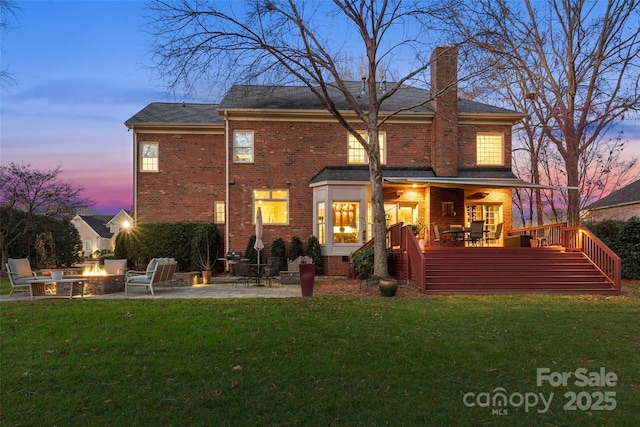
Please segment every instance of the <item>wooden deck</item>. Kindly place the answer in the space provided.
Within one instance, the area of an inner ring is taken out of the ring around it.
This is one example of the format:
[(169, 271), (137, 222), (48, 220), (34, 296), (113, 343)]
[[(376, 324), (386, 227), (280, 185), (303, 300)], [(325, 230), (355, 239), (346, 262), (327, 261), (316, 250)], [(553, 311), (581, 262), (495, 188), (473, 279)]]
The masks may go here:
[(619, 267), (614, 268), (614, 273), (608, 272), (608, 263), (601, 267), (589, 257), (589, 251), (577, 250), (574, 244), (569, 251), (563, 246), (543, 247), (429, 247), (422, 253), (409, 230), (403, 231), (400, 237), (396, 236), (391, 239), (393, 256), (390, 265), (390, 272), (396, 279), (411, 281), (420, 285), (423, 292), (433, 294), (514, 294), (518, 293), (605, 294), (620, 295)]

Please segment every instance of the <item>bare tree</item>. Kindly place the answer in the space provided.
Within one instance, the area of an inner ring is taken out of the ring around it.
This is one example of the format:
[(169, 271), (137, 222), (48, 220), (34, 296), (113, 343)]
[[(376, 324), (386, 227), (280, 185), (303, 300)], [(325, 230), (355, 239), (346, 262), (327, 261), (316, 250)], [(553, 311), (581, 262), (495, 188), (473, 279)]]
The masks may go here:
[[(11, 20), (15, 18), (20, 9), (15, 2), (7, 0), (0, 0), (0, 32), (7, 32), (11, 27)], [(0, 69), (0, 88), (4, 89), (11, 84), (16, 84), (13, 76), (7, 67)], [(0, 49), (2, 49), (1, 44)]]
[(25, 236), (39, 218), (45, 217), (58, 218), (69, 218), (78, 210), (92, 204), (91, 200), (80, 197), (83, 189), (67, 182), (60, 181), (59, 176), (63, 170), (58, 166), (49, 170), (39, 170), (28, 164), (11, 163), (0, 167), (0, 248), (2, 255), (2, 266), (4, 266), (8, 256), (9, 245)]
[[(436, 7), (424, 1), (384, 0), (340, 0), (324, 1), (260, 0), (223, 6), (221, 1), (178, 1), (156, 0), (150, 9), (153, 30), (157, 38), (155, 51), (158, 69), (172, 88), (192, 90), (198, 82), (222, 90), (222, 82), (238, 83), (238, 79), (272, 81), (286, 79), (308, 87), (317, 97), (325, 109), (360, 142), (368, 155), (374, 224), (374, 275), (388, 277), (385, 243), (386, 230), (378, 133), (381, 126), (400, 111), (382, 111), (381, 104), (386, 100), (392, 98), (402, 84), (426, 85), (431, 53), (438, 42), (431, 19)], [(348, 88), (344, 77), (353, 57), (365, 58), (362, 65), (365, 106)], [(337, 106), (344, 101), (366, 127), (368, 136), (363, 137)], [(332, 99), (329, 84), (340, 90), (340, 99)], [(380, 85), (385, 75), (394, 79), (394, 84)], [(432, 93), (430, 99), (424, 99), (419, 105), (425, 104), (440, 94)]]
[[(452, 0), (449, 5), (457, 24), (450, 27), (460, 39), (473, 38), (475, 45), (492, 61), (501, 65), (501, 83), (511, 91), (515, 106), (529, 115), (524, 122), (526, 149), (531, 157), (532, 179), (537, 183), (541, 172), (537, 171), (542, 151), (548, 143), (553, 146), (562, 160), (562, 170), (566, 175), (563, 181), (556, 184), (569, 187), (565, 194), (567, 222), (578, 224), (582, 190), (583, 199), (589, 195), (588, 184), (599, 180), (593, 174), (611, 173), (611, 161), (616, 162), (615, 156), (602, 155), (608, 152), (618, 153), (619, 144), (608, 145), (607, 134), (629, 115), (640, 110), (640, 33), (638, 0), (610, 0), (606, 2), (556, 0), (513, 2), (505, 0), (478, 0), (471, 2)], [(557, 176), (556, 170), (547, 165), (550, 179)], [(546, 196), (540, 193), (537, 203)], [(546, 195), (552, 201), (557, 197)]]

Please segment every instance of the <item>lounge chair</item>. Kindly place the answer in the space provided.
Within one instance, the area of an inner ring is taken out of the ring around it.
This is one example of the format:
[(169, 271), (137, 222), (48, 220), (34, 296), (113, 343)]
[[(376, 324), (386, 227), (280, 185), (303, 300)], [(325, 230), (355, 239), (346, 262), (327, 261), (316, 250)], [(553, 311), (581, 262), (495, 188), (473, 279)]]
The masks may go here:
[(125, 286), (125, 295), (128, 295), (128, 286), (142, 286), (148, 288), (151, 294), (154, 295), (154, 286), (169, 284), (173, 287), (172, 280), (177, 267), (177, 262), (169, 258), (155, 258), (150, 261), (146, 271), (142, 274), (135, 274), (140, 272), (133, 271), (127, 272)]
[(23, 292), (30, 288), (30, 282), (37, 277), (36, 273), (32, 271), (28, 258), (16, 259), (9, 258), (6, 264), (6, 268), (12, 288), (9, 294), (11, 294), (15, 291), (19, 291)]

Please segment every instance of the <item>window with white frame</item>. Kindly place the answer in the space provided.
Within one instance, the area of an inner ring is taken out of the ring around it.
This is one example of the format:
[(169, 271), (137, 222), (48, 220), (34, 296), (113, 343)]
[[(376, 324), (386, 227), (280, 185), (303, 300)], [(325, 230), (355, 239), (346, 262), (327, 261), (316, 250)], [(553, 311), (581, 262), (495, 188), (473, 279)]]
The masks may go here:
[(214, 223), (225, 223), (225, 202), (221, 201), (218, 201), (214, 202)]
[(504, 165), (504, 147), (503, 134), (497, 133), (477, 133), (477, 165)]
[(316, 204), (317, 208), (317, 217), (318, 239), (320, 244), (326, 244), (326, 206), (325, 202), (320, 202)]
[(159, 154), (158, 143), (154, 142), (145, 142), (140, 144), (140, 156), (141, 162), (140, 167), (142, 172), (157, 172), (159, 169), (158, 160), (159, 162)]
[[(348, 164), (368, 164), (368, 156), (364, 148), (356, 138), (356, 137), (349, 133), (348, 136)], [(386, 164), (386, 132), (379, 132), (379, 144), (380, 160), (381, 164)], [(364, 133), (359, 133), (363, 138), (368, 141), (368, 134)]]
[(285, 189), (261, 189), (253, 191), (253, 221), (255, 222), (257, 215), (257, 209), (261, 208), (262, 219), (264, 224), (288, 224), (288, 202), (289, 192)]
[(254, 135), (253, 131), (248, 131), (238, 130), (233, 132), (233, 163), (253, 163), (254, 159)]

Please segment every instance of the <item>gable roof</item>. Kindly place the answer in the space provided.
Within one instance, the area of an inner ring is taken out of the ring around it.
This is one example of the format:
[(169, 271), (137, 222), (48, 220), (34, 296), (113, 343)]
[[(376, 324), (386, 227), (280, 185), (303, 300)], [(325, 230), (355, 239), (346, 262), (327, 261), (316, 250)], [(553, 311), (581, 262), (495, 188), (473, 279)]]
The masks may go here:
[[(219, 104), (219, 110), (326, 110), (317, 97), (307, 86), (273, 86), (233, 85)], [(422, 113), (433, 114), (434, 110), (431, 102), (426, 102), (430, 97), (430, 90), (404, 85), (399, 87), (394, 95), (384, 101), (381, 106), (381, 111), (395, 111), (408, 108), (411, 113)], [(514, 111), (474, 101), (458, 99), (458, 112), (469, 114), (492, 114), (511, 115), (515, 118), (521, 118), (522, 114)], [(335, 84), (329, 84), (328, 89), (328, 94), (335, 103), (338, 110), (350, 110), (349, 106), (343, 95)], [(364, 110), (368, 109), (368, 96), (358, 97), (358, 92), (361, 88), (361, 82), (344, 82), (347, 88), (359, 101), (359, 105)]]
[(107, 226), (107, 224), (113, 216), (103, 215), (80, 215), (87, 225), (93, 229), (100, 237), (106, 238), (110, 238), (114, 235)]
[(633, 203), (640, 203), (640, 180), (638, 180), (622, 188), (611, 193), (607, 196), (587, 206), (582, 209), (589, 210), (614, 207), (615, 206)]
[(125, 123), (128, 127), (139, 124), (223, 124), (223, 117), (218, 113), (217, 104), (168, 103), (156, 102), (150, 104), (126, 121)]

